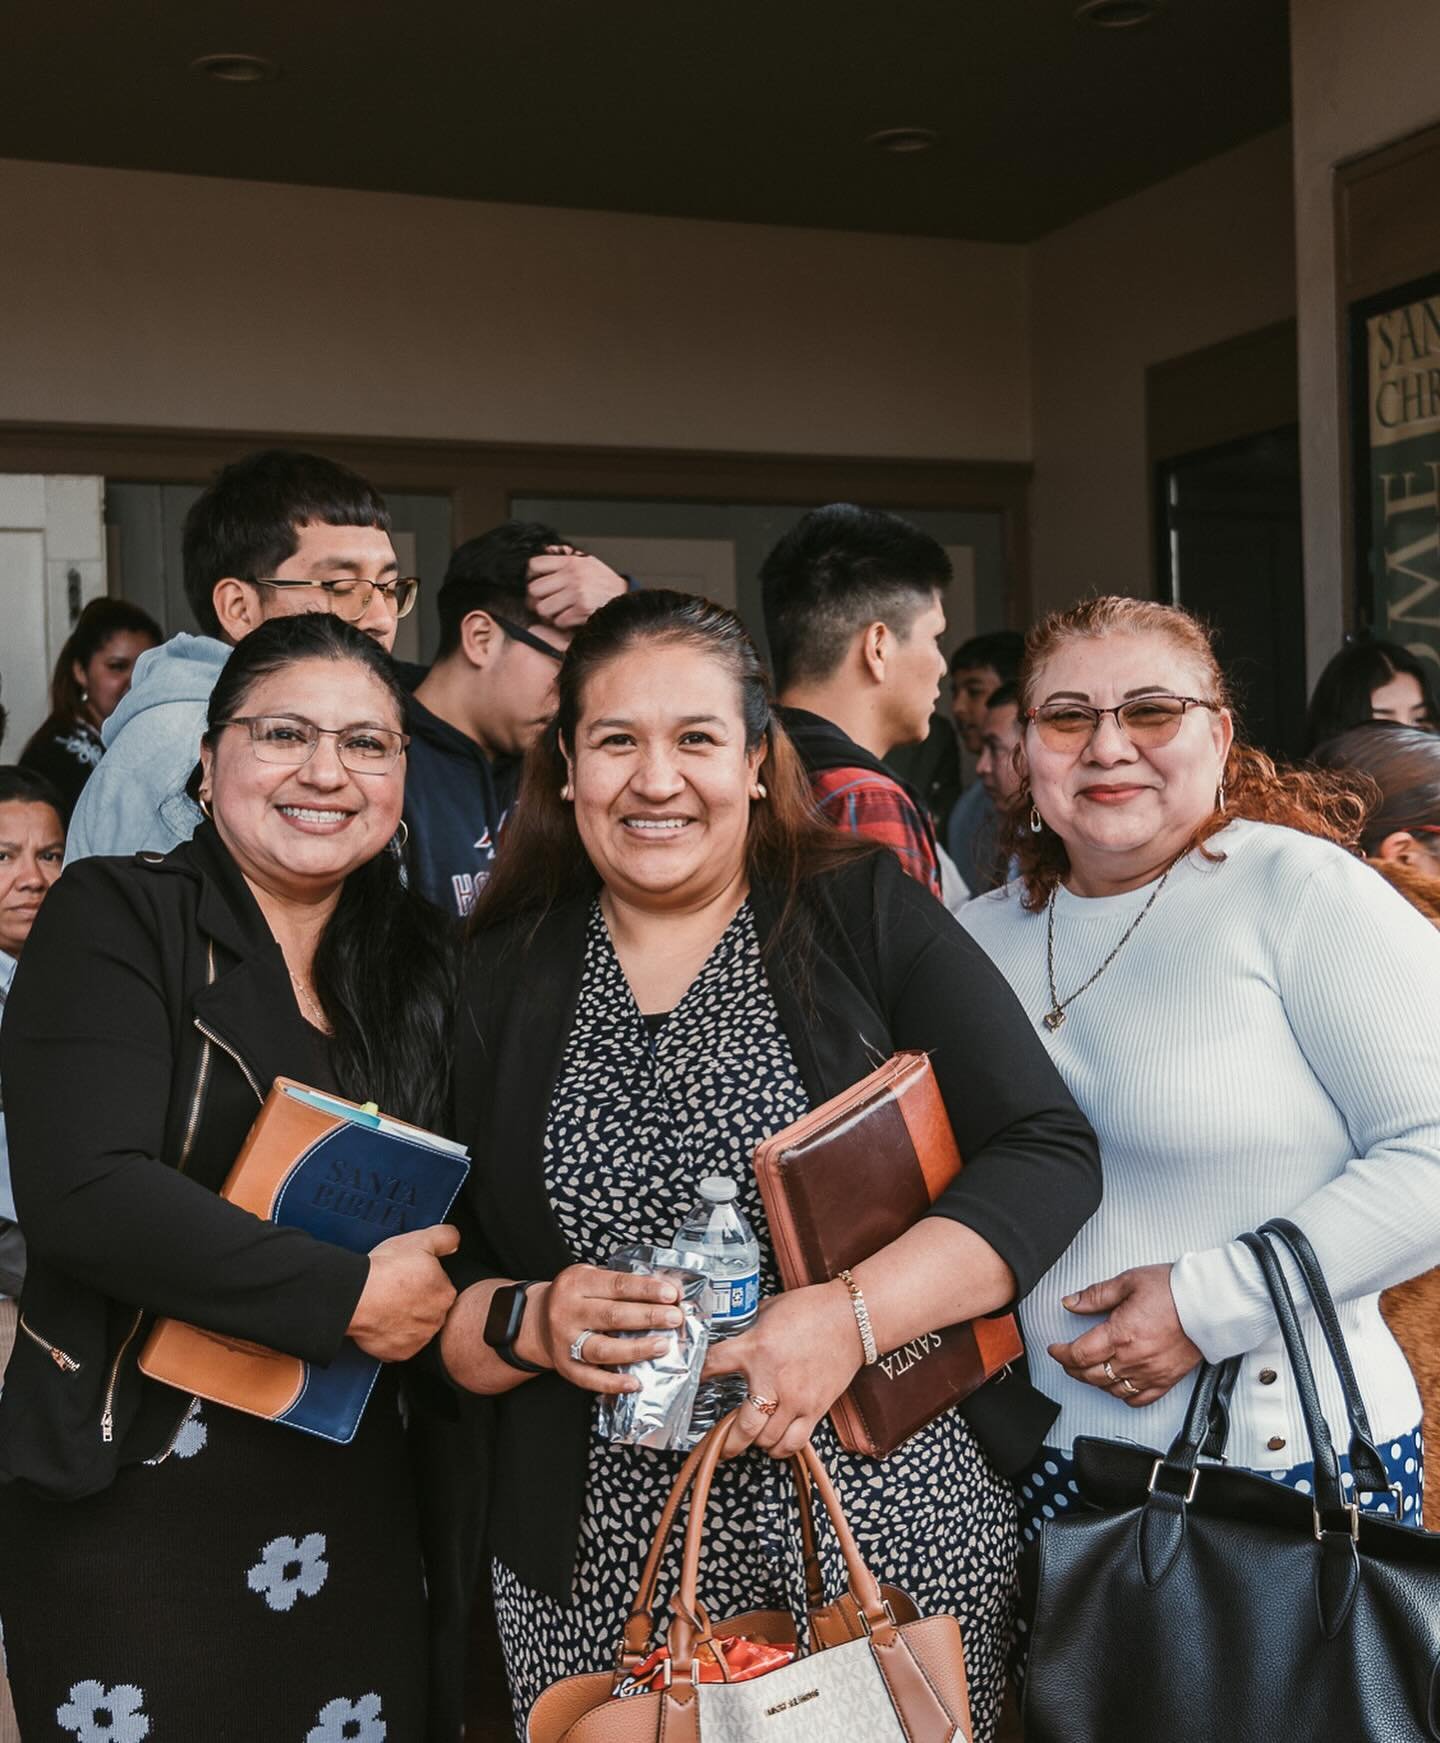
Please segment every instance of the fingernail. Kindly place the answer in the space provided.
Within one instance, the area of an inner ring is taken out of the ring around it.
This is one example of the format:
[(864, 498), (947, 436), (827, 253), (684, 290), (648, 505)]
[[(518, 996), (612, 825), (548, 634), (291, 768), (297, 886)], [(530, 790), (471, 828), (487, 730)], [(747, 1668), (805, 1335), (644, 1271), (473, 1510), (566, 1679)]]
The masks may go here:
[(1071, 1294), (1062, 1298), (1062, 1304), (1068, 1308), (1073, 1308), (1078, 1302), (1080, 1298), (1078, 1294)]
[(683, 1322), (683, 1316), (678, 1310), (667, 1313), (665, 1317), (664, 1323), (671, 1327), (679, 1327)]
[(678, 1303), (680, 1298), (678, 1287), (671, 1285), (666, 1287), (663, 1299), (671, 1303)]

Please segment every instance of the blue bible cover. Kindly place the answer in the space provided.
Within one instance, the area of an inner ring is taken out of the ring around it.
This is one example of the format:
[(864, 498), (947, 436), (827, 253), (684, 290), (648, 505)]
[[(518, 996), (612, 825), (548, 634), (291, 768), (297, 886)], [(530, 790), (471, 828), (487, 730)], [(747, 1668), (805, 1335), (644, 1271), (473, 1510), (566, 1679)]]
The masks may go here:
[[(375, 1111), (285, 1079), (277, 1079), (223, 1188), (223, 1196), (280, 1225), (299, 1229), (321, 1240), (362, 1254), (393, 1235), (436, 1225), (445, 1219), (470, 1169), (463, 1147)], [(329, 1365), (321, 1366), (172, 1320), (160, 1320), (152, 1331), (139, 1360), (145, 1374), (189, 1392), (344, 1444), (353, 1438), (382, 1364), (347, 1339)]]

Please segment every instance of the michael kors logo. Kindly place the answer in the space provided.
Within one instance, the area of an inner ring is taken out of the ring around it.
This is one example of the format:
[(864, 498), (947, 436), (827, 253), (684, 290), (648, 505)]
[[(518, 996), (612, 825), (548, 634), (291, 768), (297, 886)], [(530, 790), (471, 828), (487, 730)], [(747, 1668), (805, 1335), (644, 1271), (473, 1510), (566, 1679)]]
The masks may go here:
[(768, 1718), (782, 1713), (802, 1705), (818, 1697), (820, 1691), (816, 1688), (804, 1692), (765, 1710), (764, 1716)]
[(942, 1339), (940, 1332), (934, 1332), (910, 1341), (879, 1359), (878, 1365), (888, 1380), (893, 1381), (908, 1371), (926, 1356), (941, 1347)]

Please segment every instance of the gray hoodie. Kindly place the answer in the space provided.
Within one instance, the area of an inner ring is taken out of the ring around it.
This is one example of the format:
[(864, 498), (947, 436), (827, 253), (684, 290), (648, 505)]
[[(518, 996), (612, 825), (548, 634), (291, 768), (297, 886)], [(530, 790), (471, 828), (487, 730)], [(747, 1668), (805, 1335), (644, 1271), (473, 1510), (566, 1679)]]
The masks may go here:
[(81, 793), (67, 835), (66, 863), (96, 855), (129, 855), (142, 851), (166, 852), (190, 838), (202, 814), (183, 789), (198, 759), (210, 692), (232, 648), (218, 639), (181, 633), (138, 658), (131, 688), (101, 729), (106, 751)]

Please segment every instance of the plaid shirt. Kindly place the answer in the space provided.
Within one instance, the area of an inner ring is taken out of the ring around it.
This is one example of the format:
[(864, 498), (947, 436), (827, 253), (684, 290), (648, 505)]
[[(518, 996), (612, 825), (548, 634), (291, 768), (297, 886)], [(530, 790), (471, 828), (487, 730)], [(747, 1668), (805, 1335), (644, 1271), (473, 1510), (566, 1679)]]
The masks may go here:
[(875, 840), (895, 852), (907, 872), (939, 898), (943, 893), (934, 827), (898, 782), (862, 766), (818, 770), (811, 773), (812, 792), (817, 805), (832, 824)]

